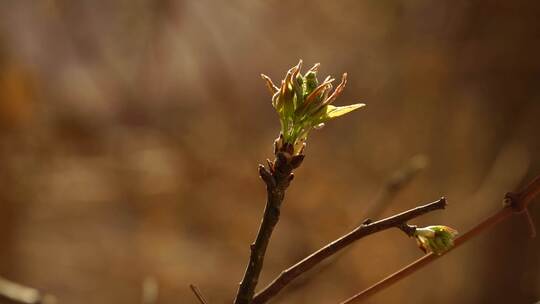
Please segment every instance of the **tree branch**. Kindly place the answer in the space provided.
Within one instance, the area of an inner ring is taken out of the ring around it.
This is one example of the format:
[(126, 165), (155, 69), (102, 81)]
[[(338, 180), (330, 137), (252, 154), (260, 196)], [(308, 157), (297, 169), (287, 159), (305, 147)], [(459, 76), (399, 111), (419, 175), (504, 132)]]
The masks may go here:
[(299, 276), (312, 268), (325, 259), (331, 256), (358, 240), (371, 234), (391, 228), (397, 228), (401, 229), (409, 235), (415, 231), (413, 229), (411, 233), (411, 226), (403, 226), (410, 220), (427, 213), (435, 210), (444, 209), (446, 205), (446, 200), (442, 198), (434, 202), (421, 206), (417, 207), (401, 213), (375, 222), (367, 221), (349, 233), (330, 243), (291, 267), (285, 270), (272, 282), (253, 298), (252, 304), (260, 304), (265, 303), (276, 295), (292, 281)]
[[(513, 214), (526, 213), (528, 206), (536, 197), (540, 195), (540, 176), (536, 176), (523, 190), (516, 192), (510, 192), (505, 195), (504, 204), (503, 208), (477, 225), (467, 232), (455, 239), (454, 246), (448, 251), (444, 255), (460, 246), (476, 236), (492, 228), (501, 222), (507, 219)], [(414, 273), (442, 256), (431, 253), (422, 257), (398, 271), (392, 274), (339, 304), (347, 304), (359, 302), (375, 294), (396, 283), (402, 279)]]
[(251, 304), (262, 268), (265, 255), (272, 233), (279, 219), (280, 213), (280, 208), (284, 198), (285, 192), (294, 176), (292, 171), (300, 166), (304, 158), (304, 154), (293, 156), (293, 149), (292, 145), (285, 145), (280, 149), (275, 151), (276, 158), (273, 162), (268, 159), (268, 169), (259, 164), (259, 175), (266, 184), (267, 192), (267, 201), (263, 216), (255, 242), (250, 246), (251, 252), (249, 262), (242, 280), (234, 303), (237, 304)]

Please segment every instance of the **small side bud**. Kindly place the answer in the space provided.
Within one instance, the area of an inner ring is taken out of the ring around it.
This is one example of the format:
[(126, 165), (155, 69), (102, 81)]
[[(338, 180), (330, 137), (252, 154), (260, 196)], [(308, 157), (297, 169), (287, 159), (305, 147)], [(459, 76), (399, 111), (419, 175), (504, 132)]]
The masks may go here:
[(275, 172), (274, 169), (274, 164), (270, 159), (266, 159), (269, 170), (272, 174)]
[(261, 164), (260, 164), (258, 168), (259, 174), (260, 176), (267, 185), (267, 187), (275, 187), (275, 181), (271, 173)]
[(288, 181), (291, 182), (294, 178), (295, 177), (294, 173), (291, 173), (288, 178)]
[(434, 226), (430, 226), (422, 228), (416, 228), (416, 229), (413, 235), (416, 239), (419, 247), (426, 253), (432, 252), (438, 255), (441, 255), (450, 249), (454, 246), (454, 239), (458, 234), (457, 230), (447, 226), (438, 225)]
[(293, 156), (290, 163), (293, 168), (293, 169), (297, 169), (302, 163), (304, 159), (305, 155), (301, 154), (295, 156)]

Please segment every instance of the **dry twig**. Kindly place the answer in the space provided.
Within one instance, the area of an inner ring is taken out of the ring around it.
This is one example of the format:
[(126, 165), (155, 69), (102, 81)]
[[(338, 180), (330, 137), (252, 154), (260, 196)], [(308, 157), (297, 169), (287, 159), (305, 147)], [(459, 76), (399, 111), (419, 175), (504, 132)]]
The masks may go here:
[(251, 304), (262, 268), (267, 246), (273, 231), (279, 219), (281, 205), (284, 199), (285, 191), (288, 187), (294, 176), (292, 171), (300, 166), (304, 157), (303, 153), (293, 156), (293, 148), (291, 144), (287, 144), (275, 151), (276, 159), (273, 161), (268, 160), (268, 169), (259, 164), (259, 172), (260, 176), (266, 184), (267, 192), (267, 201), (262, 220), (255, 242), (250, 246), (251, 252), (249, 261), (235, 300), (234, 304)]

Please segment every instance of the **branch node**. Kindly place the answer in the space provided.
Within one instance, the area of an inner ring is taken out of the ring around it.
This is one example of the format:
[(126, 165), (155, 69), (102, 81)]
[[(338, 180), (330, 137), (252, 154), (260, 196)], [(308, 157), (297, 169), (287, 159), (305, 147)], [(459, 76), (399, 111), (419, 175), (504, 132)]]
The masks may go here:
[(441, 197), (440, 200), (439, 200), (442, 205), (442, 209), (445, 209), (448, 204), (447, 201), (446, 197)]
[(516, 192), (510, 192), (506, 193), (503, 203), (506, 207), (510, 206), (516, 213), (520, 213), (525, 212), (527, 207), (533, 199), (534, 200), (540, 193), (540, 174), (530, 182), (522, 189)]
[(415, 225), (408, 225), (407, 223), (403, 223), (397, 227), (410, 237), (414, 236), (415, 231), (416, 233), (417, 226)]
[(526, 211), (526, 206), (522, 197), (521, 193), (517, 192), (507, 192), (503, 200), (503, 206), (507, 207), (512, 208), (515, 213), (522, 213)]

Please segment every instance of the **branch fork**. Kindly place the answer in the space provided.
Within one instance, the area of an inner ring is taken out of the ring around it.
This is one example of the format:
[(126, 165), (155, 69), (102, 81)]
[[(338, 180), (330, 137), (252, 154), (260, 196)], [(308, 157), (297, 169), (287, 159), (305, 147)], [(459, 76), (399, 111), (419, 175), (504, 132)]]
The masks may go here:
[(528, 206), (533, 199), (538, 195), (540, 195), (540, 176), (538, 176), (529, 183), (521, 190), (517, 192), (507, 192), (503, 201), (503, 206), (511, 208), (516, 213), (520, 214), (524, 214), (528, 224), (531, 238), (536, 237), (536, 226), (532, 217), (528, 209)]

